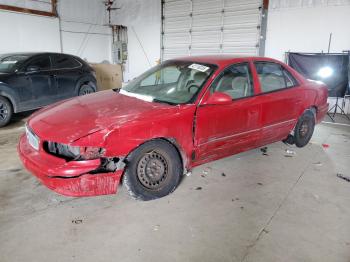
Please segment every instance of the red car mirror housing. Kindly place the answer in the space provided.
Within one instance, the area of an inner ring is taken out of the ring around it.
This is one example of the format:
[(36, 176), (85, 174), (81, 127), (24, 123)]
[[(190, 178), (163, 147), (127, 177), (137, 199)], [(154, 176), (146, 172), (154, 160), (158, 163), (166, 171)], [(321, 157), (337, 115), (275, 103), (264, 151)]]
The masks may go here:
[(232, 103), (232, 97), (225, 93), (221, 92), (216, 92), (210, 95), (210, 96), (204, 104), (207, 105), (228, 105)]

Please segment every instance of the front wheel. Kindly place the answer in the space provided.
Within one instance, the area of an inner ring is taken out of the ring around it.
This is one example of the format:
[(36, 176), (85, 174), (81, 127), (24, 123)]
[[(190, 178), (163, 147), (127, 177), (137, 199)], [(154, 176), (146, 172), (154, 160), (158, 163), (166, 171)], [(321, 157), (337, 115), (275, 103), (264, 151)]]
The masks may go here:
[(83, 84), (80, 86), (78, 95), (80, 96), (85, 95), (92, 93), (96, 92), (95, 91), (94, 86), (93, 88), (92, 84), (88, 83), (84, 84)]
[(12, 117), (13, 112), (13, 108), (11, 102), (10, 104), (9, 100), (4, 97), (0, 96), (0, 127), (6, 126), (10, 121)]
[(179, 182), (183, 172), (182, 163), (178, 152), (174, 146), (168, 142), (163, 140), (156, 140), (145, 143), (135, 150), (129, 157), (127, 166), (123, 178), (123, 184), (133, 198), (146, 201), (163, 197), (174, 191)]
[(315, 118), (314, 114), (311, 110), (307, 110), (299, 119), (295, 127), (294, 134), (294, 141), (296, 146), (298, 147), (302, 147), (306, 146), (309, 142), (313, 134), (315, 125)]

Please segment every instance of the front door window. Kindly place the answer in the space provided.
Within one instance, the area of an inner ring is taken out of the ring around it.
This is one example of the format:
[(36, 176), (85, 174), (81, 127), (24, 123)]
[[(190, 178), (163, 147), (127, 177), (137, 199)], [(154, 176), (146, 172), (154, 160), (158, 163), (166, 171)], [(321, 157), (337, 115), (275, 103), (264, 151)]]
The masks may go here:
[(229, 95), (234, 99), (237, 99), (252, 96), (254, 93), (252, 77), (248, 63), (234, 65), (226, 69), (214, 82), (211, 87), (211, 93), (216, 92), (223, 92)]

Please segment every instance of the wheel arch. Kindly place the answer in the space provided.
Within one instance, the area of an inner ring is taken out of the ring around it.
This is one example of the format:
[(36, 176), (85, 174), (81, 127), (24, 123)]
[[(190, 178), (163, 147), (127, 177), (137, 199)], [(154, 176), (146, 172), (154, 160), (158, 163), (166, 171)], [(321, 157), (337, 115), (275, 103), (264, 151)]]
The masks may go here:
[(4, 97), (4, 98), (8, 99), (12, 106), (14, 114), (15, 113), (19, 112), (18, 111), (17, 101), (16, 98), (12, 97), (14, 96), (5, 91), (0, 88), (0, 96)]
[(313, 114), (315, 122), (316, 123), (317, 116), (316, 118), (317, 111), (317, 107), (313, 105), (303, 110), (300, 114), (296, 120), (296, 121), (293, 127), (290, 131), (288, 135), (283, 141), (283, 142), (291, 145), (295, 144), (295, 129), (297, 125), (300, 118), (306, 113), (310, 112)]
[(318, 109), (316, 105), (312, 105), (310, 108), (311, 112), (312, 110), (314, 114), (317, 114)]
[(145, 144), (152, 141), (164, 141), (168, 143), (172, 146), (174, 147), (178, 154), (182, 165), (184, 175), (187, 172), (188, 168), (188, 159), (185, 152), (181, 146), (177, 141), (175, 138), (169, 137), (157, 137), (145, 141), (134, 148), (130, 151), (126, 157), (125, 158), (127, 162), (135, 151), (137, 149), (144, 144)]
[(297, 120), (304, 114), (308, 111), (311, 111), (314, 115), (314, 116), (316, 120), (317, 110), (318, 110), (316, 105), (313, 105), (309, 106), (301, 108), (297, 117)]
[(303, 113), (301, 114), (303, 114), (308, 111), (311, 111), (313, 114), (316, 122), (317, 110), (317, 106), (313, 105), (309, 107), (310, 108), (305, 109)]
[(95, 92), (97, 92), (97, 84), (96, 79), (89, 75), (84, 75), (86, 76), (83, 76), (77, 80), (76, 86), (75, 88), (75, 92), (78, 93), (81, 86), (81, 85), (91, 83), (93, 84), (93, 89), (94, 87)]

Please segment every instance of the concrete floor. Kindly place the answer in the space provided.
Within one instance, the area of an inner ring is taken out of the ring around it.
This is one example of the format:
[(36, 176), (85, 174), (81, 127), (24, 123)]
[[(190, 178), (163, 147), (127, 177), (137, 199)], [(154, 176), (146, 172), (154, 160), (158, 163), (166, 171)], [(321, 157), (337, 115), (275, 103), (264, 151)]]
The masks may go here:
[[(41, 185), (23, 168), (16, 154), (16, 145), (19, 134), (23, 132), (23, 116), (18, 116), (17, 120), (9, 126), (0, 130), (0, 236), (0, 262), (43, 261), (134, 261), (318, 261), (350, 261), (350, 183), (337, 177), (337, 172), (350, 176), (350, 127), (322, 124), (317, 127), (311, 144), (301, 150), (281, 143), (269, 144), (266, 156), (258, 149), (220, 160), (194, 169), (192, 175), (184, 178), (178, 189), (169, 196), (152, 202), (141, 202), (130, 199), (122, 187), (116, 195), (88, 198), (69, 198), (57, 195)], [(284, 157), (287, 148), (296, 151), (294, 157)], [(321, 147), (324, 143), (329, 144), (329, 148)]]

